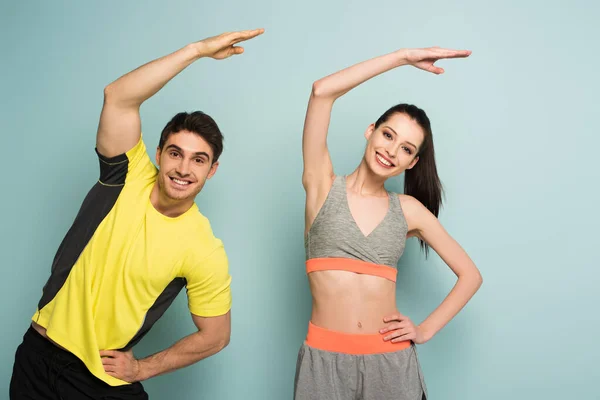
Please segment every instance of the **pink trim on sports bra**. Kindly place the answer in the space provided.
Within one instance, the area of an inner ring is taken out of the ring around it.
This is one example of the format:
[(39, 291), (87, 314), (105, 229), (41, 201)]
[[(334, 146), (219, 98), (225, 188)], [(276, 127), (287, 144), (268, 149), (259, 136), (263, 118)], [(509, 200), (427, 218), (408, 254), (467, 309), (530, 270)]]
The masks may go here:
[(376, 264), (354, 259), (344, 258), (314, 258), (306, 261), (306, 268), (307, 274), (315, 271), (334, 270), (340, 270), (381, 277), (391, 281), (396, 282), (397, 272), (395, 268), (385, 265)]

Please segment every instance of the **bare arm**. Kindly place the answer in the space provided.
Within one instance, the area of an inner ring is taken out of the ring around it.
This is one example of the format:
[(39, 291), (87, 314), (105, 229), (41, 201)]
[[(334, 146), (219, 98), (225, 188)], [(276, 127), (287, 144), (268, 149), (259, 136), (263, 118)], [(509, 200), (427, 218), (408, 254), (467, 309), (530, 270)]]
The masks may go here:
[(407, 64), (402, 51), (399, 51), (362, 62), (316, 81), (313, 85), (305, 120), (303, 135), (303, 156), (304, 168), (302, 180), (307, 194), (306, 213), (307, 231), (326, 197), (331, 185), (334, 174), (332, 164), (327, 146), (327, 136), (330, 120), (331, 111), (335, 100), (365, 81), (393, 68)]
[(160, 352), (140, 360), (134, 359), (132, 351), (122, 352), (112, 350), (100, 352), (106, 372), (110, 375), (127, 382), (141, 381), (188, 366), (217, 353), (227, 346), (230, 340), (231, 322), (230, 312), (224, 315), (215, 317), (201, 317), (191, 314), (198, 331), (180, 340), (170, 347)]
[(434, 65), (435, 61), (445, 58), (468, 57), (470, 51), (460, 51), (435, 48), (428, 49), (402, 49), (355, 65), (316, 81), (313, 85), (305, 120), (303, 135), (303, 159), (304, 165), (303, 178), (303, 185), (307, 193), (306, 208), (306, 230), (308, 230), (318, 211), (324, 202), (331, 185), (334, 175), (333, 168), (327, 146), (327, 135), (332, 107), (335, 100), (360, 84), (380, 74), (400, 66), (409, 65), (437, 74), (442, 74), (444, 70)]
[(226, 314), (218, 317), (203, 318), (192, 314), (193, 320), (199, 331), (182, 339), (169, 348), (161, 352), (143, 359), (139, 361), (139, 373), (136, 380), (144, 380), (188, 366), (213, 355), (220, 351), (229, 344), (231, 328), (231, 324), (230, 311)]
[(257, 30), (227, 33), (190, 44), (175, 52), (146, 64), (123, 76), (107, 86), (104, 91), (104, 103), (100, 118), (96, 143), (99, 152), (106, 157), (112, 157), (125, 152), (132, 148), (139, 140), (141, 133), (141, 125), (139, 111), (141, 104), (156, 93), (168, 82), (193, 62), (203, 57), (210, 57), (216, 59), (223, 59), (243, 52), (243, 48), (234, 45), (240, 42), (250, 39), (262, 33), (262, 28)]
[(411, 339), (416, 343), (423, 343), (429, 340), (457, 315), (478, 290), (483, 281), (480, 272), (468, 255), (456, 241), (448, 234), (439, 221), (430, 211), (417, 200), (411, 196), (401, 195), (401, 202), (408, 224), (409, 232), (429, 244), (450, 268), (458, 278), (454, 287), (438, 307), (417, 327), (406, 317), (399, 315), (386, 318), (384, 322), (397, 321), (385, 329), (381, 333), (387, 333), (394, 330), (388, 337), (394, 341)]

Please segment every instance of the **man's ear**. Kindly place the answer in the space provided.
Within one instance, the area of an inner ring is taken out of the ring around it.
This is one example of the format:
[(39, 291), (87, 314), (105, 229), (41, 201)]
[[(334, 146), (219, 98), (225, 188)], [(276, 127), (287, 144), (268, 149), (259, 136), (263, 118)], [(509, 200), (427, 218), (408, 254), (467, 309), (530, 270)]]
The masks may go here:
[(208, 179), (212, 178), (216, 172), (218, 168), (219, 164), (218, 160), (217, 162), (213, 163), (209, 172), (207, 176), (207, 180)]
[(157, 147), (156, 152), (156, 163), (158, 167), (160, 164), (160, 157), (162, 152), (160, 148), (161, 147)]

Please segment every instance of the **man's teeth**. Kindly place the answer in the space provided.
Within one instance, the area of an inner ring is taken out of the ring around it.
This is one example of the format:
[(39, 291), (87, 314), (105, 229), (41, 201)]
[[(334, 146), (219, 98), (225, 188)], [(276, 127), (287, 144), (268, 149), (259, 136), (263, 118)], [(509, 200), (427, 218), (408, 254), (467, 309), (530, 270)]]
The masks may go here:
[(377, 159), (383, 164), (387, 166), (392, 166), (392, 164), (386, 160), (381, 156), (378, 153), (377, 155)]
[(183, 185), (188, 185), (189, 183), (189, 182), (181, 180), (174, 178), (172, 178), (173, 181), (178, 184)]

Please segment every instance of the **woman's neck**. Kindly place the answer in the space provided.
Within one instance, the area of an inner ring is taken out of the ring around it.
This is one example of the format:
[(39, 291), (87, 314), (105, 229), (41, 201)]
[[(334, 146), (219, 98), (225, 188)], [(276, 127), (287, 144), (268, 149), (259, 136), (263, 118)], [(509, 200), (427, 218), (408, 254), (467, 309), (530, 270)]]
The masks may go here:
[(364, 160), (363, 160), (359, 166), (349, 175), (347, 177), (347, 181), (349, 190), (362, 196), (375, 196), (380, 197), (387, 196), (387, 192), (384, 185), (386, 179), (376, 175), (368, 168)]

